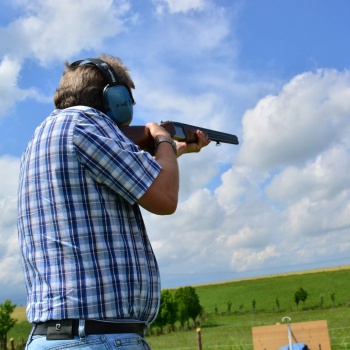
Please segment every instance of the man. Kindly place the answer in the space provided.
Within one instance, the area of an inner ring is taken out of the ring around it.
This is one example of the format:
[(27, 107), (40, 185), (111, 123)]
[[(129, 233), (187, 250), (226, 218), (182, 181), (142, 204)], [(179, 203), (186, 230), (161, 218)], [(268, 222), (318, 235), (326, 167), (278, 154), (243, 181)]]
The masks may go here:
[(56, 109), (36, 130), (21, 159), (18, 199), (18, 229), (27, 289), (27, 318), (33, 325), (26, 349), (49, 349), (58, 347), (86, 349), (105, 349), (116, 346), (125, 349), (150, 349), (144, 338), (145, 329), (156, 317), (159, 305), (160, 287), (158, 267), (146, 231), (139, 206), (155, 214), (166, 215), (174, 213), (178, 204), (179, 174), (177, 157), (185, 153), (198, 152), (210, 142), (201, 131), (197, 131), (198, 142), (189, 144), (172, 141), (167, 131), (155, 123), (147, 123), (146, 129), (156, 146), (154, 157), (143, 151), (122, 133), (118, 126), (128, 126), (132, 120), (134, 99), (131, 90), (134, 86), (127, 69), (120, 60), (112, 56), (102, 55), (97, 59), (89, 59), (75, 62), (66, 66), (54, 99)]

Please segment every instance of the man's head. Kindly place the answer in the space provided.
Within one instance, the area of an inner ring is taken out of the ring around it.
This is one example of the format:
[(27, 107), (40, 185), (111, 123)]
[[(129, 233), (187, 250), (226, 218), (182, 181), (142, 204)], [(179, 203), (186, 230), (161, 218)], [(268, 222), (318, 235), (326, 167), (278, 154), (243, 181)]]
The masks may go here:
[(109, 55), (103, 54), (97, 59), (89, 59), (78, 61), (71, 64), (65, 63), (65, 70), (63, 74), (59, 85), (54, 96), (55, 108), (62, 109), (78, 105), (89, 106), (107, 114), (119, 125), (131, 123), (132, 115), (132, 105), (134, 102), (130, 88), (136, 88), (128, 72), (128, 68), (124, 65), (120, 59)]

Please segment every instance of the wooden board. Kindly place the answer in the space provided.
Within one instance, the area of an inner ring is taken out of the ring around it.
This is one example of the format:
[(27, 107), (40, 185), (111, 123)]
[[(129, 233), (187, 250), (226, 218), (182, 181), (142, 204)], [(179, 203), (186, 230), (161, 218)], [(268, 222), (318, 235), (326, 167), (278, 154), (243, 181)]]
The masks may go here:
[[(331, 350), (330, 342), (329, 338), (327, 320), (320, 320), (322, 321), (303, 322), (290, 324), (292, 333), (292, 339), (293, 343), (302, 343), (307, 345), (310, 350)], [(254, 350), (277, 350), (280, 348), (289, 344), (288, 335), (288, 328), (287, 324), (275, 324), (277, 325), (253, 327), (252, 329)]]

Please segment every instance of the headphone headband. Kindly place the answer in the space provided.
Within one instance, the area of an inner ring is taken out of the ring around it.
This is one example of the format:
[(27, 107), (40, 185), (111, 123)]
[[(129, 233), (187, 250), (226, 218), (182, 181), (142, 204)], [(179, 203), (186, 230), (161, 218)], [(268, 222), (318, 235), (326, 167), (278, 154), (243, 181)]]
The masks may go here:
[[(108, 63), (100, 59), (96, 58), (87, 58), (85, 59), (76, 61), (71, 64), (71, 66), (87, 65), (89, 64), (92, 65), (97, 66), (100, 70), (108, 84), (112, 85), (117, 84), (118, 80), (114, 70), (113, 69)], [(82, 63), (85, 62), (87, 63)]]
[(110, 64), (98, 58), (85, 58), (87, 59), (78, 60), (72, 63), (70, 66), (75, 67), (82, 65), (92, 65), (98, 67), (108, 85), (103, 89), (103, 98), (107, 112), (107, 115), (115, 121), (119, 125), (128, 123), (132, 120), (133, 114), (133, 106), (135, 103), (132, 93), (131, 88), (125, 84), (118, 82), (118, 76)]

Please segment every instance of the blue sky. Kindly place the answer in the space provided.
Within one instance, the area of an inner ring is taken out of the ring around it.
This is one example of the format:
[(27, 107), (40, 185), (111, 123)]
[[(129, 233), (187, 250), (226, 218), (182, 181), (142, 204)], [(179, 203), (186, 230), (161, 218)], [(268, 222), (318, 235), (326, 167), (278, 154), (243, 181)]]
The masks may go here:
[(136, 102), (134, 124), (143, 124), (149, 121), (174, 120), (236, 134), (240, 140), (240, 146), (211, 144), (200, 153), (179, 158), (181, 173), (180, 203), (176, 214), (170, 217), (160, 217), (144, 212), (145, 222), (159, 263), (164, 288), (213, 282), (256, 276), (349, 264), (350, 202), (350, 139), (350, 74), (349, 23), (350, 4), (347, 0), (302, 0), (241, 0), (102, 0), (98, 1), (46, 0), (2, 0), (0, 17), (0, 301), (9, 298), (20, 304), (25, 304), (25, 293), (16, 232), (16, 194), (19, 159), (35, 128), (53, 110), (52, 97), (61, 75), (64, 61), (92, 57), (104, 52), (119, 56), (129, 68), (136, 85), (134, 95)]

